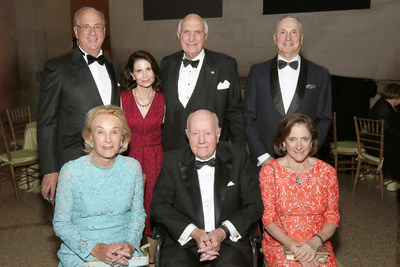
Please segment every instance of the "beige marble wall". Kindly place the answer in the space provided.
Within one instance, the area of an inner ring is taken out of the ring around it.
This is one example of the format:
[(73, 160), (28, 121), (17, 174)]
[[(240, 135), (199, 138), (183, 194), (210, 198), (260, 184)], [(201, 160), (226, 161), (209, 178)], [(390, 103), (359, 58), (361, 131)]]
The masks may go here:
[[(347, 76), (364, 77), (378, 79), (400, 79), (400, 0), (372, 0), (371, 9), (308, 13), (301, 13), (297, 14), (302, 21), (304, 26), (305, 40), (303, 48), (303, 55), (312, 60), (328, 68), (332, 74)], [(240, 75), (247, 75), (251, 65), (265, 60), (274, 56), (276, 52), (272, 38), (276, 20), (282, 15), (262, 15), (262, 0), (223, 0), (223, 18), (213, 18), (207, 19), (210, 31), (206, 46), (210, 49), (230, 54), (237, 59)], [(159, 60), (164, 56), (178, 50), (179, 44), (175, 34), (178, 20), (143, 21), (142, 1), (120, 0), (110, 2), (110, 17), (112, 53), (115, 59), (123, 65), (131, 52), (140, 49), (145, 49), (150, 52)]]

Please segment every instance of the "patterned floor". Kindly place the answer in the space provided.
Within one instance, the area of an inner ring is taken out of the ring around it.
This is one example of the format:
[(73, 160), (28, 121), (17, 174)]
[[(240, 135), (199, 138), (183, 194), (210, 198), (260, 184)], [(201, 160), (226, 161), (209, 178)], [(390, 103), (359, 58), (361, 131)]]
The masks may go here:
[[(354, 196), (351, 195), (352, 178), (348, 175), (341, 173), (339, 177), (341, 222), (339, 228), (332, 239), (336, 256), (344, 266), (383, 267), (399, 266), (396, 262), (396, 256), (398, 252), (398, 206), (393, 192), (385, 191), (385, 200), (381, 202), (378, 188), (370, 180), (365, 186), (362, 182), (358, 187)], [(58, 261), (56, 253), (60, 245), (60, 241), (54, 234), (51, 224), (52, 206), (43, 200), (40, 195), (21, 191), (22, 204), (17, 206), (11, 187), (11, 183), (0, 183), (0, 242), (1, 246), (0, 253), (1, 266), (14, 267), (14, 266), (51, 267), (57, 266)]]

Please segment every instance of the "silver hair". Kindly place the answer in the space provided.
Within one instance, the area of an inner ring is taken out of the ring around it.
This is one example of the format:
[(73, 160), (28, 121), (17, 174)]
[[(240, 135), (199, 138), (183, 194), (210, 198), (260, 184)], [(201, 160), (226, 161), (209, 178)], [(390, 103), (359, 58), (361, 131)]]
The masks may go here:
[[(202, 18), (201, 19), (203, 20), (204, 26), (205, 34), (208, 34), (208, 25), (206, 21)], [(185, 19), (181, 19), (178, 25), (178, 27), (177, 32), (180, 33), (181, 31), (181, 27), (182, 21)]]
[(80, 14), (84, 11), (89, 10), (93, 10), (97, 12), (101, 18), (104, 26), (106, 25), (105, 17), (103, 13), (95, 8), (91, 7), (83, 7), (81, 8), (75, 12), (73, 21), (73, 25), (76, 26), (78, 25), (78, 19)]
[(301, 34), (303, 31), (303, 26), (300, 20), (297, 16), (291, 15), (283, 15), (285, 16), (280, 17), (276, 24), (276, 29), (277, 29), (280, 22), (284, 19), (288, 18), (292, 18), (297, 20), (300, 28)]
[(189, 123), (192, 117), (196, 115), (197, 113), (206, 111), (214, 121), (215, 123), (216, 134), (218, 134), (219, 126), (219, 121), (217, 115), (215, 113), (205, 109), (201, 109), (196, 111), (195, 111), (190, 114), (189, 115), (186, 122), (186, 128), (189, 132)]

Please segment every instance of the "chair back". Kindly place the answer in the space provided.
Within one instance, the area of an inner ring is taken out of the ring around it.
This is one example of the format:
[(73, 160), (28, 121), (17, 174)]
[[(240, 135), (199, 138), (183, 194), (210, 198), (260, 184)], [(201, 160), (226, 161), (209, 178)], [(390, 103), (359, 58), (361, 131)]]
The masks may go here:
[(18, 107), (14, 108), (10, 108), (6, 109), (8, 120), (11, 130), (12, 137), (15, 143), (17, 137), (23, 136), (26, 125), (32, 121), (31, 118), (31, 109), (29, 105), (27, 106)]
[(380, 161), (382, 161), (384, 154), (384, 120), (378, 120), (356, 117), (355, 115), (354, 118), (356, 132), (358, 147), (358, 154), (362, 155), (363, 149), (365, 149), (366, 153), (371, 155), (375, 157), (379, 157)]

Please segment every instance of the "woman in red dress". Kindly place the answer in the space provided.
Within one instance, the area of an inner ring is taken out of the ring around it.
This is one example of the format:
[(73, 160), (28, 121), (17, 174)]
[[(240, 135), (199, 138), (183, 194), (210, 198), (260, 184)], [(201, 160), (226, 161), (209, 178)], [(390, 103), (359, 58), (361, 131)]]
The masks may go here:
[(121, 92), (121, 105), (126, 114), (127, 121), (132, 133), (132, 137), (129, 144), (128, 156), (132, 157), (140, 162), (145, 179), (144, 200), (144, 206), (147, 216), (145, 222), (144, 234), (150, 244), (149, 259), (150, 266), (154, 265), (155, 261), (155, 252), (156, 242), (152, 237), (153, 223), (150, 217), (149, 208), (153, 193), (153, 188), (160, 171), (162, 162), (163, 152), (161, 144), (161, 126), (164, 118), (165, 108), (164, 96), (161, 91), (161, 82), (159, 72), (159, 68), (156, 61), (152, 55), (145, 51), (136, 51), (129, 57), (124, 74), (126, 75), (121, 87), (126, 90)]
[[(340, 219), (338, 207), (339, 191), (335, 169), (330, 165), (311, 156), (317, 152), (318, 142), (317, 129), (311, 118), (304, 114), (295, 113), (288, 116), (279, 125), (274, 142), (275, 152), (282, 157), (275, 160), (269, 165), (264, 166), (260, 173), (260, 184), (263, 202), (265, 207), (262, 219), (265, 230), (262, 243), (264, 256), (268, 266), (337, 266), (331, 243), (327, 240), (334, 234)], [(326, 263), (322, 264), (316, 259), (316, 250), (325, 245), (330, 253)], [(294, 255), (294, 260), (285, 260), (282, 246), (286, 246)]]

